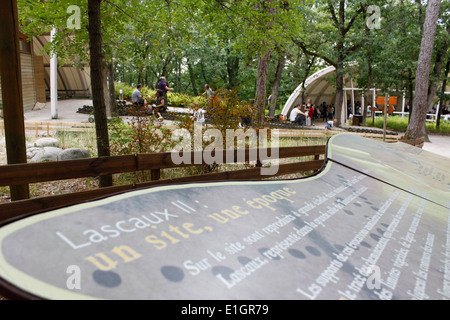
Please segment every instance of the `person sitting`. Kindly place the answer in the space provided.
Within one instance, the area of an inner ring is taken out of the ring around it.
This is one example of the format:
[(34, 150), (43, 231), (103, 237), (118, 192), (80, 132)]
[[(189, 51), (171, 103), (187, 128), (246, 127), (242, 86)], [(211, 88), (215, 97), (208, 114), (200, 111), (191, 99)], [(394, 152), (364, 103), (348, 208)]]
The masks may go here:
[(138, 110), (143, 107), (146, 108), (147, 108), (147, 102), (143, 97), (141, 93), (142, 88), (142, 84), (138, 84), (135, 90), (132, 94), (132, 102), (133, 104), (136, 108)]
[(306, 114), (305, 112), (301, 110), (301, 106), (299, 105), (298, 105), (291, 111), (290, 115), (290, 119), (291, 123), (302, 125), (302, 126), (305, 125), (306, 119)]

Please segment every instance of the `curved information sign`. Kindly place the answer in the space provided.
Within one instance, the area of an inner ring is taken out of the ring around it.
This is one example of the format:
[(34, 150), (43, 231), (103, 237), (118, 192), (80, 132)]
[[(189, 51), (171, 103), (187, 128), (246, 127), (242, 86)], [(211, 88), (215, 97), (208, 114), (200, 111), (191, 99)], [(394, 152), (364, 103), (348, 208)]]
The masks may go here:
[(204, 183), (151, 188), (44, 213), (13, 222), (0, 228), (0, 283), (4, 290), (15, 290), (42, 299), (187, 299), (226, 300), (391, 299), (450, 299), (450, 173), (447, 159), (400, 143), (386, 144), (351, 135), (343, 134), (329, 139), (327, 165), (317, 175), (303, 179), (282, 181)]

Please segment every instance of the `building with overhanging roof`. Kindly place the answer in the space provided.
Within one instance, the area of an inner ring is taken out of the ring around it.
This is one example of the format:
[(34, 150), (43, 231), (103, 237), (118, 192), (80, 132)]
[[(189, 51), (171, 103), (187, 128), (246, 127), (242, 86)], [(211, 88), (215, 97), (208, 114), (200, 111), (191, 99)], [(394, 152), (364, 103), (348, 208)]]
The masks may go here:
[[(22, 70), (22, 88), (24, 111), (27, 112), (32, 110), (37, 103), (47, 103), (50, 96), (50, 56), (42, 49), (50, 42), (50, 34), (34, 37), (29, 41), (26, 35), (21, 34), (19, 39), (21, 66)], [(57, 90), (59, 99), (74, 98), (91, 98), (90, 72), (89, 67), (77, 68), (71, 65), (58, 65), (57, 72)], [(0, 91), (0, 102), (1, 100), (1, 89)], [(1, 78), (0, 80), (0, 88), (1, 86)]]

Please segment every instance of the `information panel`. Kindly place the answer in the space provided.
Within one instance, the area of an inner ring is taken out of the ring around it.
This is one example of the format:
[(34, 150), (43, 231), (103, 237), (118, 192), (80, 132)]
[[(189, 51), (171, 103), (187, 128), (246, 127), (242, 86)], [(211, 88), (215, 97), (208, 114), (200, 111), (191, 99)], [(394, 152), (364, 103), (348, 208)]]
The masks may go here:
[[(350, 135), (341, 135), (329, 141), (329, 159), (321, 173), (305, 179), (282, 181), (204, 183), (161, 187), (131, 192), (98, 201), (40, 214), (0, 227), (0, 275), (3, 286), (16, 288), (25, 293), (48, 299), (257, 300), (390, 299), (450, 299), (450, 202), (446, 185), (449, 174), (440, 157), (398, 144), (390, 145)], [(415, 169), (421, 166), (431, 166), (442, 179), (419, 179), (422, 174)]]

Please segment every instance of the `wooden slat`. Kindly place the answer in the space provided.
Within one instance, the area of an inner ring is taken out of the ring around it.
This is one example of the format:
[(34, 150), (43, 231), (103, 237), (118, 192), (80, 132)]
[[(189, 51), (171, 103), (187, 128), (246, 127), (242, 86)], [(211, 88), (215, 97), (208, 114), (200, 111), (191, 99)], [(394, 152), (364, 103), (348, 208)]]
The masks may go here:
[(88, 159), (74, 160), (42, 163), (22, 164), (17, 164), (4, 166), (0, 166), (0, 186), (5, 186), (51, 181), (80, 178), (83, 177), (93, 177), (110, 174), (137, 171), (135, 155), (127, 155), (125, 156), (105, 157)]
[[(59, 180), (72, 179), (86, 177), (95, 177), (101, 175), (147, 170), (157, 170), (167, 168), (184, 167), (193, 165), (197, 155), (201, 159), (202, 152), (189, 152), (191, 163), (174, 164), (172, 160), (172, 153), (168, 152), (166, 153), (144, 154), (109, 157), (65, 161), (41, 163), (23, 164), (19, 164), (4, 166), (0, 166), (0, 186), (7, 186)], [(293, 157), (316, 156), (325, 153), (325, 146), (305, 146), (301, 147), (286, 147), (277, 149), (279, 159)], [(234, 150), (222, 153), (223, 163), (227, 163), (227, 157), (231, 152), (233, 157), (233, 162), (242, 161), (244, 160), (239, 158), (239, 150)], [(245, 152), (245, 161), (255, 161), (255, 159), (250, 159), (250, 155), (256, 150), (247, 150)], [(260, 154), (259, 160), (272, 160), (272, 155), (264, 153)]]
[(283, 175), (304, 172), (320, 170), (324, 164), (324, 160), (313, 160), (311, 161), (300, 162), (285, 164), (280, 164), (276, 174), (269, 176), (265, 176), (261, 175), (261, 167), (231, 171), (198, 175), (176, 178), (168, 180), (164, 180), (154, 181), (137, 184), (138, 188), (160, 185), (164, 185), (174, 183), (186, 183), (210, 181), (245, 180), (260, 180)]
[(29, 54), (21, 53), (21, 65), (22, 85), (23, 101), (23, 105), (25, 112), (32, 110), (35, 105), (36, 101), (35, 83), (34, 78), (33, 65), (32, 56)]
[[(315, 156), (325, 154), (326, 150), (326, 146), (324, 145), (314, 146), (283, 147), (265, 151), (254, 149), (215, 151), (223, 154), (217, 157), (221, 159), (222, 163), (231, 163), (261, 160), (273, 160), (274, 156), (271, 152), (278, 153), (277, 159), (297, 157)], [(163, 168), (183, 167), (195, 165), (207, 164), (202, 157), (203, 153), (201, 152), (191, 152), (186, 156), (187, 162), (177, 165), (172, 162), (173, 153), (167, 152), (168, 153), (148, 154), (139, 154), (137, 159), (138, 163), (138, 170), (165, 169)], [(179, 156), (184, 159), (184, 153)], [(215, 153), (211, 154), (214, 158)], [(199, 162), (195, 160), (199, 158)]]

